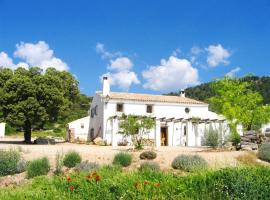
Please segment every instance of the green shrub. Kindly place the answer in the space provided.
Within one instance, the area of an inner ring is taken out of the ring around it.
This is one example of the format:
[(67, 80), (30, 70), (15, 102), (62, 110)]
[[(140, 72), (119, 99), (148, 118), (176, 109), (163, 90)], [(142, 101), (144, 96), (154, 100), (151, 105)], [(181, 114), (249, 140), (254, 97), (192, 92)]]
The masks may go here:
[(20, 155), (18, 151), (14, 150), (10, 150), (6, 151), (4, 150), (0, 150), (0, 176), (3, 176), (15, 174), (17, 171), (17, 163), (18, 163), (20, 159)]
[(241, 141), (241, 136), (235, 131), (233, 131), (230, 136), (230, 140), (231, 140), (233, 146), (237, 146)]
[(26, 171), (27, 163), (28, 162), (23, 159), (20, 159), (18, 163), (17, 164), (16, 171), (17, 173), (21, 173), (25, 171)]
[(49, 162), (48, 158), (44, 157), (45, 158), (36, 159), (28, 162), (26, 170), (27, 172), (27, 177), (30, 178), (37, 177), (35, 176), (45, 175), (49, 172), (50, 168)]
[(196, 171), (198, 170), (207, 168), (207, 163), (204, 158), (200, 157), (202, 156), (194, 155), (179, 155), (174, 159), (172, 163), (172, 167), (175, 169), (178, 169), (190, 172)]
[(64, 166), (71, 168), (77, 166), (75, 165), (81, 162), (81, 159), (82, 161), (80, 154), (75, 151), (71, 151), (67, 153), (64, 157), (63, 162)]
[(270, 162), (270, 143), (265, 143), (263, 144), (262, 144), (258, 150), (258, 154), (257, 155), (259, 159), (260, 157), (260, 159), (265, 161)]
[(87, 160), (85, 161), (84, 161), (76, 165), (75, 169), (78, 171), (88, 172), (99, 169), (99, 165), (98, 164), (94, 162), (90, 162)]
[(55, 160), (55, 163), (56, 167), (54, 173), (55, 175), (59, 175), (63, 173), (62, 171), (63, 165), (63, 153), (61, 153), (57, 152)]
[(142, 163), (140, 166), (139, 170), (142, 171), (148, 171), (146, 170), (155, 171), (160, 171), (160, 167), (158, 163), (150, 161), (149, 161)]
[(146, 152), (142, 152), (140, 155), (140, 159), (146, 160), (144, 159), (150, 160), (155, 159), (157, 156), (156, 152), (152, 151), (144, 151)]
[(122, 152), (118, 153), (117, 153), (114, 158), (113, 163), (113, 164), (120, 165), (125, 167), (130, 165), (132, 160), (132, 156), (130, 154)]
[(215, 148), (219, 146), (219, 140), (220, 142), (219, 134), (218, 130), (213, 130), (215, 129), (211, 128), (205, 132), (205, 145), (207, 146), (211, 146), (209, 147)]

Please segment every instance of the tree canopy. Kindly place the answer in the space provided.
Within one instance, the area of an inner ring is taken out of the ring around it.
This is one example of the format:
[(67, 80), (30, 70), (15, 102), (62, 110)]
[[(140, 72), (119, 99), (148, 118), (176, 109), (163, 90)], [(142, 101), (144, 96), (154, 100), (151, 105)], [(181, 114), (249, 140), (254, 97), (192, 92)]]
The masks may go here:
[[(53, 68), (48, 68), (44, 73), (40, 68), (34, 67), (27, 70), (23, 68), (18, 68), (13, 71), (11, 69), (3, 68), (0, 69), (0, 118), (12, 125), (23, 130), (26, 143), (27, 142), (31, 142), (31, 130), (34, 128), (43, 128), (44, 124), (48, 122), (52, 123), (61, 120), (63, 121), (69, 117), (71, 111), (74, 106), (81, 107), (77, 105), (82, 99), (89, 109), (89, 103), (85, 102), (90, 99), (80, 94), (78, 86), (78, 82), (71, 73), (64, 71), (58, 71)], [(87, 109), (84, 114), (87, 115)]]
[(120, 129), (120, 133), (125, 135), (126, 136), (131, 136), (136, 149), (142, 149), (143, 147), (142, 140), (143, 142), (143, 135), (145, 134), (155, 126), (155, 121), (153, 118), (145, 116), (129, 115), (122, 115), (120, 119), (119, 127)]
[(228, 77), (224, 77), (226, 78), (215, 80), (211, 85), (211, 86), (216, 95), (210, 98), (209, 100), (212, 109), (221, 114), (223, 114), (230, 122), (232, 126), (238, 123), (242, 124), (246, 130), (256, 129), (260, 128), (262, 124), (269, 122), (270, 118), (270, 105), (264, 105), (263, 96), (258, 92), (254, 92), (251, 88), (250, 83), (243, 81), (239, 79), (233, 79)]

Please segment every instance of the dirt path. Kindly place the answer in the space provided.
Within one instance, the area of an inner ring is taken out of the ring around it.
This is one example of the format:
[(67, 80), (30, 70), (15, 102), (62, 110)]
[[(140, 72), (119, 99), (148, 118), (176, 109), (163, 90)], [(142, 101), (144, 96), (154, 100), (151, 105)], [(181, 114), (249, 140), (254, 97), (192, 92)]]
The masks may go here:
[[(17, 149), (21, 152), (24, 159), (29, 160), (45, 156), (49, 158), (51, 165), (53, 166), (55, 162), (55, 156), (57, 152), (61, 152), (65, 153), (71, 150), (74, 150), (80, 153), (83, 159), (84, 160), (88, 160), (91, 162), (96, 162), (100, 164), (111, 164), (114, 156), (117, 152), (129, 149), (131, 147), (123, 147), (113, 148), (110, 146), (99, 146), (80, 144), (62, 143), (54, 145), (36, 145), (14, 144), (6, 143), (4, 142), (11, 141), (15, 143), (21, 140), (21, 138), (9, 138), (3, 139), (3, 137), (0, 141), (0, 149), (6, 149), (13, 148)], [(162, 169), (170, 169), (172, 160), (179, 154), (196, 154), (200, 155), (206, 159), (212, 168), (218, 168), (230, 166), (236, 166), (238, 165), (236, 157), (245, 153), (240, 151), (214, 152), (209, 152), (204, 148), (178, 147), (161, 147), (156, 150), (157, 154), (155, 161), (159, 163)], [(136, 152), (130, 151), (133, 155), (133, 162), (132, 167), (138, 167), (142, 161), (139, 158), (140, 152)]]

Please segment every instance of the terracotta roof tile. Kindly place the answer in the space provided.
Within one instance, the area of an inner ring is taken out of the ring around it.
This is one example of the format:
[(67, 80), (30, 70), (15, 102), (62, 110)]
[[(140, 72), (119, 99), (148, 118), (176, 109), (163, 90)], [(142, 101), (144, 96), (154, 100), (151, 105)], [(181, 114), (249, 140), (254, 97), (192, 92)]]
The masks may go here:
[[(144, 94), (136, 93), (132, 93), (114, 92), (110, 92), (109, 98), (110, 97), (111, 99), (122, 100), (143, 101), (146, 102), (161, 102), (170, 103), (189, 104), (196, 104), (205, 105), (206, 103), (189, 98), (185, 97), (176, 96), (160, 95)], [(101, 93), (98, 94), (101, 95)]]

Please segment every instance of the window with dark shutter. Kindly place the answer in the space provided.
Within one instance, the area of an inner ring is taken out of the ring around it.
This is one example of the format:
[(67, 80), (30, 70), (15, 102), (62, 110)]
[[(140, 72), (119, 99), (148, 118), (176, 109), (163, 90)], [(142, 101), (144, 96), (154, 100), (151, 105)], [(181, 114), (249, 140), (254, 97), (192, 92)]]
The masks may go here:
[(116, 109), (117, 112), (123, 112), (123, 104), (117, 104)]
[(151, 105), (147, 105), (146, 108), (146, 112), (148, 113), (152, 113), (153, 111), (153, 106)]

